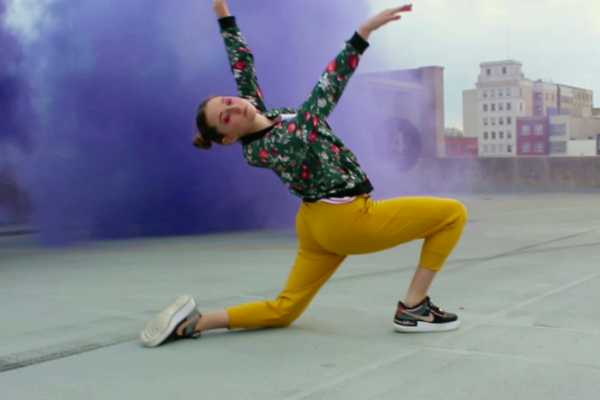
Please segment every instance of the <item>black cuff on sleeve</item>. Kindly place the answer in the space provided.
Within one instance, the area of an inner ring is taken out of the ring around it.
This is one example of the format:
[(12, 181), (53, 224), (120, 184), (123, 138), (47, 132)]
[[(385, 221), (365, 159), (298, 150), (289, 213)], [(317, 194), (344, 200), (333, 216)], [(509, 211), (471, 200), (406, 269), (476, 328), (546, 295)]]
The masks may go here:
[(353, 36), (349, 41), (350, 44), (361, 54), (363, 54), (369, 46), (369, 43), (362, 38), (356, 31)]
[(237, 27), (235, 16), (229, 16), (218, 19), (218, 20), (220, 27), (221, 30)]

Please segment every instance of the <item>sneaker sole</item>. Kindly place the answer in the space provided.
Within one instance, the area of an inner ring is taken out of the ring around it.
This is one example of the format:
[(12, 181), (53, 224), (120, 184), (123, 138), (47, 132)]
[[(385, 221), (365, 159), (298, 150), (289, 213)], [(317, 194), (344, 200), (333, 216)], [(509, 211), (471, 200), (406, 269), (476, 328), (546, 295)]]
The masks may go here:
[(142, 331), (140, 335), (140, 339), (143, 345), (147, 347), (156, 347), (166, 340), (173, 331), (197, 306), (191, 295), (184, 295), (177, 298), (151, 320)]
[(438, 332), (442, 332), (456, 330), (460, 327), (460, 319), (455, 321), (446, 323), (436, 323), (438, 324), (424, 322), (420, 322), (415, 326), (407, 326), (401, 325), (394, 323), (393, 325), (394, 329), (398, 332), (407, 333), (421, 333)]

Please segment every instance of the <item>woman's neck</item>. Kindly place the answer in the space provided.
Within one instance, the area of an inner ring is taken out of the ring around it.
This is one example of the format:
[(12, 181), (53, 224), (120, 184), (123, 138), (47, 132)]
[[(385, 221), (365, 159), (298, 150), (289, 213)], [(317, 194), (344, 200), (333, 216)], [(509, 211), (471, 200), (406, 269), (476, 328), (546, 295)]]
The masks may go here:
[(263, 130), (270, 127), (276, 123), (273, 121), (261, 114), (257, 114), (251, 128), (247, 134), (252, 134)]

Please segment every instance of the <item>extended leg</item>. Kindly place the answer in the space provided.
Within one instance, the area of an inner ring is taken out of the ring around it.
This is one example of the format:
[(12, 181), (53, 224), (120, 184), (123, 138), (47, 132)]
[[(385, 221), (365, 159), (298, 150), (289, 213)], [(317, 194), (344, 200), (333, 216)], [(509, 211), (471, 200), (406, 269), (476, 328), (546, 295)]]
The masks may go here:
[(257, 301), (233, 307), (227, 309), (230, 316), (230, 328), (281, 327), (290, 325), (295, 319), (299, 317), (325, 282), (331, 277), (345, 257), (329, 253), (316, 253), (300, 249), (284, 290), (273, 300)]
[(195, 323), (195, 332), (199, 332), (213, 329), (226, 328), (284, 327), (290, 325), (304, 311), (318, 291), (337, 269), (345, 257), (326, 252), (316, 253), (300, 249), (284, 290), (273, 300), (264, 300), (247, 303), (198, 315), (178, 327), (178, 331), (180, 335), (188, 324)]
[(298, 223), (298, 233), (300, 241), (300, 247), (284, 290), (273, 300), (257, 301), (201, 314), (196, 308), (196, 304), (191, 296), (181, 296), (149, 322), (141, 334), (142, 343), (146, 346), (153, 347), (170, 340), (197, 335), (202, 331), (211, 329), (226, 328), (285, 327), (301, 315), (323, 284), (328, 280), (346, 257), (325, 250), (312, 239), (307, 224), (299, 218)]

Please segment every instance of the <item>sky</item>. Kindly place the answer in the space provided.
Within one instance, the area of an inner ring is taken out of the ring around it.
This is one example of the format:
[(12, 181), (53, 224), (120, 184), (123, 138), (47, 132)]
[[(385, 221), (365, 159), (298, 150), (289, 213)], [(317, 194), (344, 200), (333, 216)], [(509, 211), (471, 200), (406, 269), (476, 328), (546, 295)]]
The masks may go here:
[[(371, 36), (371, 47), (362, 62), (360, 72), (374, 72), (434, 65), (445, 67), (445, 109), (446, 126), (462, 128), (462, 91), (474, 88), (481, 62), (500, 60), (513, 59), (523, 62), (525, 76), (530, 79), (544, 79), (575, 86), (589, 88), (600, 94), (600, 53), (597, 49), (600, 38), (600, 2), (585, 0), (414, 0), (414, 12), (405, 16), (402, 20), (385, 27)], [(9, 24), (35, 37), (40, 21), (51, 22), (43, 19), (43, 6), (56, 0), (13, 0), (15, 5), (8, 13)], [(394, 0), (368, 0), (372, 15), (386, 8), (404, 4)], [(599, 100), (595, 100), (595, 106), (600, 106)], [(354, 0), (346, 0), (349, 5)]]

